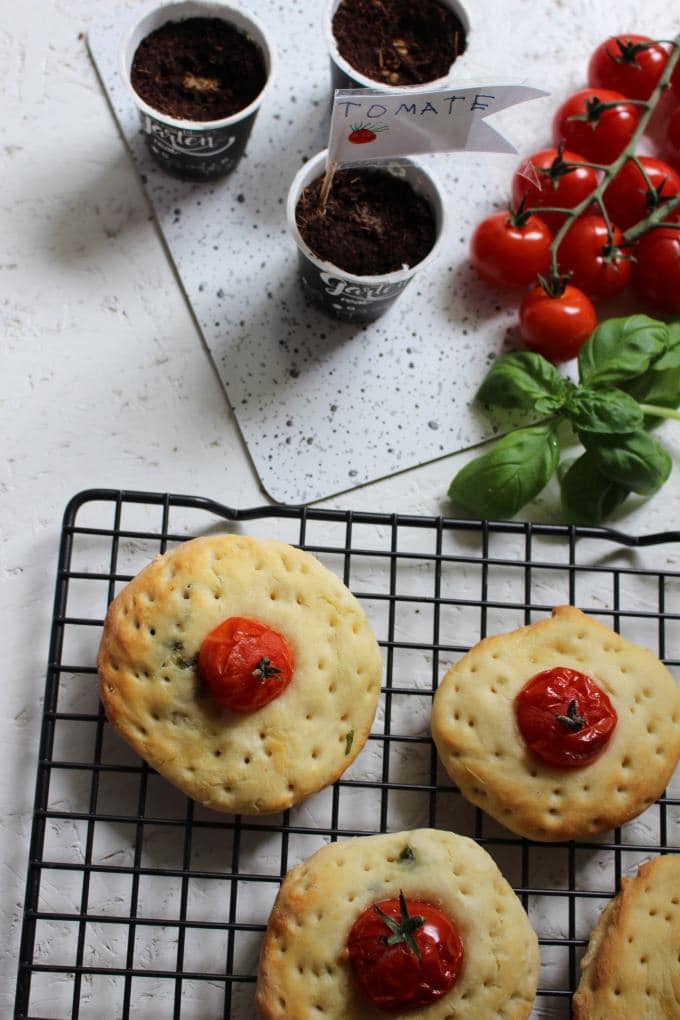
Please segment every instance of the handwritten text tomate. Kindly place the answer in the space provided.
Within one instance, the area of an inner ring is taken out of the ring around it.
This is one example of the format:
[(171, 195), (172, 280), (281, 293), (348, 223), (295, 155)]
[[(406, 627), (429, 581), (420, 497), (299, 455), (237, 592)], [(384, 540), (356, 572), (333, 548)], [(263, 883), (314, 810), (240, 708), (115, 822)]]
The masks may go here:
[(396, 90), (387, 95), (379, 90), (367, 89), (337, 90), (334, 98), (329, 143), (329, 161), (339, 165), (384, 159), (404, 155), (454, 150), (516, 152), (506, 139), (486, 123), (485, 118), (506, 108), (548, 94), (540, 90), (526, 86), (486, 85), (450, 90)]

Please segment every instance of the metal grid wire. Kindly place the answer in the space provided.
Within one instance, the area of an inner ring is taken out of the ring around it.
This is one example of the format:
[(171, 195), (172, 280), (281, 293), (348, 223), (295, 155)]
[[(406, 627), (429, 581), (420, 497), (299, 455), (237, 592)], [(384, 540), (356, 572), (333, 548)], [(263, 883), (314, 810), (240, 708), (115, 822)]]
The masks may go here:
[[(472, 836), (492, 855), (520, 897), (540, 938), (542, 967), (534, 1017), (568, 1018), (581, 955), (593, 923), (626, 874), (655, 853), (680, 851), (680, 800), (674, 787), (639, 819), (594, 841), (537, 844), (518, 838), (464, 800), (440, 769), (428, 730), (432, 696), (445, 669), (480, 638), (541, 619), (557, 604), (571, 602), (633, 640), (650, 647), (677, 673), (680, 660), (680, 532), (635, 538), (600, 530), (281, 507), (236, 511), (208, 499), (92, 489), (75, 497), (66, 509), (61, 540), (21, 944), (15, 1019), (147, 1018), (251, 1020), (258, 950), (277, 888), (287, 869), (327, 842), (356, 835), (421, 826), (441, 827)], [(279, 815), (256, 818), (216, 814), (192, 802), (141, 762), (106, 723), (97, 695), (95, 656), (107, 603), (151, 557), (190, 537), (225, 529), (281, 538), (312, 552), (339, 575), (361, 600), (383, 650), (385, 669), (381, 703), (368, 745), (334, 787)]]

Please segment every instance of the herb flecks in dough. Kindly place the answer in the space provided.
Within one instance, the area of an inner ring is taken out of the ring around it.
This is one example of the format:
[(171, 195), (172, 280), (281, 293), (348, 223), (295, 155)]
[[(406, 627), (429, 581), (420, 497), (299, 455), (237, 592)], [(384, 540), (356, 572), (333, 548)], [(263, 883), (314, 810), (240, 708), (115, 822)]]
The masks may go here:
[(354, 736), (354, 731), (352, 728), (347, 734), (345, 740), (345, 755), (349, 755), (353, 744)]
[(403, 865), (411, 866), (415, 864), (416, 856), (412, 847), (407, 845), (403, 849), (399, 855), (398, 862)]
[(197, 656), (187, 657), (183, 654), (184, 650), (184, 643), (178, 640), (171, 643), (169, 647), (172, 653), (171, 664), (177, 668), (183, 670), (195, 668), (197, 664)]
[(186, 658), (180, 655), (178, 655), (173, 658), (173, 665), (182, 670), (186, 670), (195, 668), (197, 664), (197, 657), (195, 656), (191, 658)]

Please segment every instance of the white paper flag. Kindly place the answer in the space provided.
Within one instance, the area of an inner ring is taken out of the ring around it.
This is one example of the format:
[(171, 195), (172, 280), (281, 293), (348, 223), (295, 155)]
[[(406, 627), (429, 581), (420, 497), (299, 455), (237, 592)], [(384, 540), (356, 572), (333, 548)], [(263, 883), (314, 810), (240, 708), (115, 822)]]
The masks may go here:
[(524, 85), (482, 85), (448, 90), (424, 91), (405, 90), (387, 93), (369, 89), (335, 90), (330, 130), (328, 163), (339, 165), (381, 160), (397, 156), (460, 150), (515, 153), (516, 149), (498, 132), (485, 122), (485, 118), (514, 105), (550, 94), (542, 90)]

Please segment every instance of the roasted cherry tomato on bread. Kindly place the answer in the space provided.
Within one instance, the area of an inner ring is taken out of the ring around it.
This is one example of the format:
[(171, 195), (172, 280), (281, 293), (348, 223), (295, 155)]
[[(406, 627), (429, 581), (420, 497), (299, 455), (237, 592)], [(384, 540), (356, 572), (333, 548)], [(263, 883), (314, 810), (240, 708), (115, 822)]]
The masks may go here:
[(482, 279), (493, 285), (511, 287), (526, 286), (535, 281), (537, 276), (547, 271), (550, 259), (551, 232), (541, 219), (533, 215), (517, 217), (507, 210), (489, 216), (478, 224), (472, 236), (470, 246), (470, 256), (472, 264)]
[(641, 237), (634, 248), (635, 262), (632, 275), (633, 287), (654, 309), (671, 313), (680, 313), (680, 229), (668, 228), (655, 228)]
[(558, 248), (558, 259), (561, 272), (568, 274), (572, 284), (593, 298), (604, 298), (612, 296), (622, 290), (628, 284), (631, 274), (631, 261), (621, 249), (622, 236), (619, 228), (613, 228), (611, 242), (605, 220), (600, 216), (585, 216), (577, 218), (569, 228)]
[(646, 36), (631, 34), (610, 37), (598, 47), (593, 53), (588, 66), (588, 83), (591, 87), (613, 90), (629, 98), (647, 100), (655, 88), (668, 60), (668, 53), (661, 44), (656, 44)]
[(519, 209), (524, 201), (525, 208), (537, 211), (541, 219), (554, 233), (566, 219), (565, 214), (545, 212), (544, 207), (557, 207), (571, 209), (580, 204), (598, 186), (597, 174), (593, 169), (582, 165), (584, 159), (576, 153), (567, 150), (560, 152), (557, 148), (549, 148), (535, 153), (526, 159), (514, 174), (511, 187), (513, 208)]
[(604, 89), (584, 89), (572, 95), (558, 108), (553, 121), (553, 138), (556, 144), (562, 144), (571, 151), (578, 153), (587, 160), (599, 164), (609, 164), (617, 158), (630, 141), (637, 127), (640, 117), (640, 107), (628, 102), (621, 93)]
[(583, 291), (571, 285), (567, 285), (559, 296), (550, 296), (541, 285), (528, 290), (521, 303), (519, 313), (521, 337), (526, 348), (537, 353), (554, 362), (567, 361), (575, 356), (597, 325), (597, 316), (591, 301)]
[(250, 712), (262, 707), (281, 694), (292, 678), (294, 663), (293, 653), (284, 636), (255, 620), (243, 617), (230, 617), (219, 625), (204, 638), (199, 651), (198, 666), (199, 675), (212, 698), (224, 707), (240, 713)]
[(361, 994), (377, 1008), (390, 1012), (400, 1012), (425, 1008), (438, 1000), (450, 990), (459, 974), (463, 958), (463, 946), (454, 922), (435, 906), (424, 901), (407, 899), (401, 892), (399, 898), (381, 900), (366, 908), (354, 921), (347, 940), (348, 957), (354, 981)]
[(561, 768), (575, 768), (589, 765), (599, 756), (608, 744), (617, 722), (617, 714), (606, 693), (588, 676), (571, 668), (559, 666), (542, 672), (530, 679), (515, 698), (514, 706), (517, 723), (523, 740), (531, 753), (548, 765)]
[(612, 221), (623, 230), (630, 228), (643, 219), (657, 207), (680, 191), (680, 175), (670, 165), (659, 159), (640, 155), (635, 160), (627, 160), (607, 187), (603, 197), (607, 211)]

